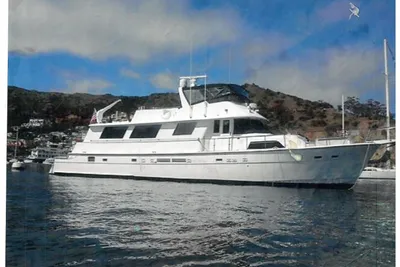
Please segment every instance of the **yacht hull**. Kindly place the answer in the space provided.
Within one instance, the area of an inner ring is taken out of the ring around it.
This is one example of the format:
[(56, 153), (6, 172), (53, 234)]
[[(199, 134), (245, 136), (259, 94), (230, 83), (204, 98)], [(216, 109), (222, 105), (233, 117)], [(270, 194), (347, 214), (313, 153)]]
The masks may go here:
[(380, 145), (376, 144), (353, 144), (349, 145), (322, 147), (310, 147), (290, 150), (286, 148), (280, 149), (235, 151), (227, 152), (201, 152), (197, 153), (151, 154), (71, 154), (68, 159), (56, 159), (50, 173), (57, 175), (68, 175), (98, 177), (113, 177), (158, 180), (242, 184), (255, 184), (273, 186), (332, 187), (350, 188), (355, 184), (368, 160)]

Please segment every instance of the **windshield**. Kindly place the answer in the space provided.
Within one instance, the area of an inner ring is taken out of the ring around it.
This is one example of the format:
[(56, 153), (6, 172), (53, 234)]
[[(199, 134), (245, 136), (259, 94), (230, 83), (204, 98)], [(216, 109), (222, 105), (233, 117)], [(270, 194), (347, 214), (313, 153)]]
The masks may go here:
[(246, 118), (242, 119), (235, 119), (234, 122), (234, 130), (233, 134), (240, 134), (259, 133), (270, 133), (270, 132), (265, 122), (257, 119), (253, 119)]
[(193, 87), (192, 86), (190, 95), (190, 88), (186, 86), (183, 90), (185, 96), (189, 103), (194, 104), (202, 102), (206, 99), (208, 103), (212, 103), (224, 101), (228, 101), (240, 103), (246, 103), (250, 102), (248, 92), (242, 87), (238, 85), (232, 84), (210, 84), (206, 86), (206, 91), (204, 85)]

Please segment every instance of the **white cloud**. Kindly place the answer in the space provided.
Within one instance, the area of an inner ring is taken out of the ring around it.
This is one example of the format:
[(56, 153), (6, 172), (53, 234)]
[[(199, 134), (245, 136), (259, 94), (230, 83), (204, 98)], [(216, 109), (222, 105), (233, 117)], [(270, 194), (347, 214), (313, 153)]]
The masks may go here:
[(282, 34), (271, 32), (267, 34), (258, 33), (256, 38), (249, 38), (248, 42), (246, 42), (244, 46), (239, 48), (242, 50), (235, 53), (240, 53), (243, 57), (245, 62), (253, 68), (259, 68), (263, 63), (265, 59), (270, 56), (278, 55), (293, 45), (299, 42), (305, 36), (292, 36), (290, 37)]
[(120, 75), (123, 76), (134, 79), (139, 79), (141, 77), (139, 73), (135, 72), (132, 70), (124, 68), (123, 67), (120, 71)]
[(364, 50), (365, 46), (361, 44), (357, 46), (353, 46), (341, 49), (333, 48), (321, 51), (319, 50), (311, 50), (301, 56), (264, 65), (252, 73), (247, 79), (249, 82), (253, 82), (265, 88), (269, 88), (310, 100), (323, 100), (335, 105), (340, 103), (342, 93), (346, 96), (358, 96), (368, 91), (375, 90), (383, 86), (383, 76), (381, 72), (383, 65), (382, 54), (380, 50)]
[(101, 79), (81, 79), (73, 80), (71, 79), (66, 81), (67, 87), (63, 92), (74, 93), (80, 93), (99, 94), (103, 94), (105, 93), (105, 89), (108, 89), (114, 86), (113, 84), (105, 80)]
[(61, 51), (96, 59), (102, 59), (110, 57), (127, 57), (133, 60), (146, 60), (153, 56), (165, 54), (172, 55), (187, 53), (190, 49), (190, 36), (193, 35), (193, 48), (210, 47), (234, 41), (238, 36), (241, 24), (238, 15), (233, 11), (228, 9), (191, 11), (186, 0), (174, 0), (173, 6), (169, 1), (153, 0), (140, 1), (106, 0), (88, 0), (84, 1), (76, 0), (63, 1), (45, 0), (32, 0), (30, 1), (11, 1), (9, 9), (9, 51), (27, 51), (34, 53), (56, 52)]
[(173, 74), (169, 72), (164, 72), (166, 73), (159, 73), (151, 77), (150, 76), (150, 81), (153, 86), (160, 89), (167, 89), (174, 90), (178, 88), (178, 76), (174, 75)]
[[(348, 0), (337, 0), (331, 2), (325, 6), (317, 10), (315, 19), (317, 19), (319, 24), (322, 25), (333, 23), (343, 20), (348, 20), (350, 13), (350, 9), (349, 11), (350, 6)], [(359, 6), (359, 4), (357, 0), (352, 2), (358, 6)]]
[[(188, 53), (190, 49), (190, 36), (193, 35), (194, 54), (196, 49), (203, 48), (211, 49), (216, 46), (231, 46), (232, 70), (236, 66), (246, 68), (248, 75), (247, 80), (272, 89), (314, 100), (322, 99), (332, 103), (339, 103), (342, 93), (359, 96), (362, 92), (383, 87), (382, 64), (382, 52), (374, 50), (364, 53), (366, 46), (361, 43), (348, 47), (313, 50), (300, 54), (295, 58), (285, 55), (285, 51), (315, 33), (322, 32), (327, 25), (349, 19), (348, 3), (344, 0), (335, 1), (307, 14), (299, 15), (294, 26), (301, 29), (295, 34), (288, 35), (274, 32), (261, 32), (246, 26), (235, 11), (225, 8), (205, 9), (194, 11), (189, 6), (189, 1), (181, 0), (164, 1), (160, 0), (137, 0), (133, 1), (119, 0), (73, 0), (65, 1), (43, 0), (12, 0), (9, 5), (9, 50), (32, 54), (62, 51), (93, 59), (103, 59), (111, 57), (128, 58), (137, 62), (168, 56), (174, 56)], [(84, 76), (77, 79), (66, 77), (69, 91), (100, 92), (113, 84), (101, 79), (89, 79)], [(150, 77), (151, 84), (158, 88), (176, 90), (178, 83), (178, 76), (167, 71)], [(228, 53), (227, 49), (219, 55), (215, 55), (201, 68), (206, 69), (214, 68), (218, 65), (226, 65)], [(141, 78), (139, 74), (129, 69), (120, 69), (120, 75), (136, 79)], [(266, 63), (271, 56), (283, 57), (272, 63)], [(362, 12), (366, 12), (367, 7), (363, 6)], [(192, 70), (199, 71), (199, 67)]]

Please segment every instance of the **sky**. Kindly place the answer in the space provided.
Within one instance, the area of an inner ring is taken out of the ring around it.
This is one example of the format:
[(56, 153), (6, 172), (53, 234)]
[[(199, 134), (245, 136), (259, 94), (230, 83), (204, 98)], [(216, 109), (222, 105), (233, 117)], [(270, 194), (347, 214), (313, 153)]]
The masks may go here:
[[(335, 105), (341, 104), (341, 95), (358, 97), (363, 101), (372, 98), (385, 104), (383, 39), (387, 38), (390, 49), (395, 55), (395, 0), (353, 0), (354, 4), (360, 9), (359, 17), (351, 16), (349, 2), (340, 0), (302, 0), (294, 1), (272, 0), (131, 0), (71, 0), (67, 1), (51, 0), (14, 0), (9, 2), (8, 84), (40, 91), (73, 93), (80, 92), (95, 94), (134, 95), (140, 96), (163, 92), (177, 92), (180, 76), (207, 74), (207, 83), (254, 83), (260, 86), (311, 100), (323, 100)], [(395, 94), (394, 60), (388, 50), (388, 59), (391, 112), (394, 112)]]

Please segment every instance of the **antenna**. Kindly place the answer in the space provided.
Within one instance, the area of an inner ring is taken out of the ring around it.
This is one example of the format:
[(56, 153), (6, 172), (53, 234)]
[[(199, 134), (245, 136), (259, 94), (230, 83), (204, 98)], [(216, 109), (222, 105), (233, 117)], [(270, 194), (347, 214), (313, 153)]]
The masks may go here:
[(192, 76), (192, 49), (193, 49), (192, 45), (193, 47), (192, 38), (191, 36), (190, 43), (190, 68), (189, 73), (190, 75), (188, 76)]
[[(193, 50), (192, 36), (190, 39), (190, 72), (189, 70), (190, 75), (188, 76), (192, 76), (192, 48)], [(189, 102), (190, 107), (193, 107), (191, 106), (192, 104), (192, 92), (191, 87), (192, 89), (192, 84), (193, 83), (189, 82), (190, 91), (189, 92), (189, 97), (190, 101), (189, 99), (190, 104)]]
[(207, 100), (206, 102), (207, 94), (207, 77), (208, 76), (204, 75), (204, 117), (208, 116), (207, 115)]
[(229, 57), (228, 72), (228, 83), (230, 83), (230, 79), (231, 65), (231, 44), (229, 47)]

